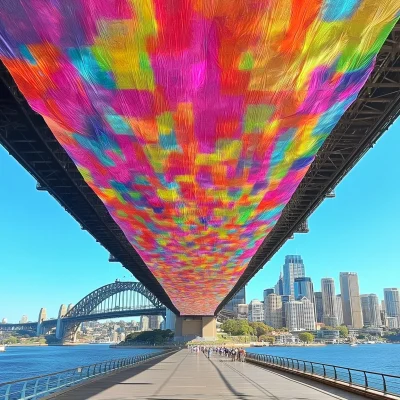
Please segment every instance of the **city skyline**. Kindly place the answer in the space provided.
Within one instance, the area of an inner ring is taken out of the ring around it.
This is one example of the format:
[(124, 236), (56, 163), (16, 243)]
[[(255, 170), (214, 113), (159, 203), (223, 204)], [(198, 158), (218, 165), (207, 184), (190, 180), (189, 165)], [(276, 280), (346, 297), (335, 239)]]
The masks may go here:
[[(0, 318), (7, 317), (9, 321), (18, 322), (25, 313), (31, 321), (36, 319), (40, 307), (46, 307), (50, 316), (57, 316), (59, 304), (77, 302), (89, 292), (116, 279), (132, 280), (132, 275), (119, 264), (108, 262), (109, 253), (103, 248), (67, 214), (53, 198), (46, 193), (37, 191), (35, 180), (0, 147), (0, 177), (5, 191), (13, 196), (0, 196), (0, 223), (3, 232), (0, 247), (2, 255), (2, 277), (0, 285)], [(306, 263), (307, 273), (316, 283), (325, 276), (337, 277), (340, 271), (358, 271), (361, 294), (375, 293), (383, 300), (383, 288), (392, 287), (394, 282), (400, 282), (397, 253), (398, 241), (397, 227), (400, 221), (400, 211), (396, 205), (399, 189), (393, 183), (386, 171), (390, 168), (392, 174), (396, 176), (400, 173), (400, 165), (392, 162), (400, 142), (398, 121), (335, 189), (336, 198), (325, 200), (309, 219), (310, 232), (306, 234), (296, 234), (294, 240), (288, 240), (265, 267), (247, 285), (247, 299), (261, 298), (263, 289), (275, 286), (285, 254), (301, 254)], [(381, 191), (367, 190), (378, 182)], [(385, 266), (385, 274), (376, 274), (376, 270)], [(371, 229), (379, 229), (380, 235), (371, 235)], [(317, 284), (313, 290), (319, 291)], [(59, 290), (64, 286), (69, 290)]]

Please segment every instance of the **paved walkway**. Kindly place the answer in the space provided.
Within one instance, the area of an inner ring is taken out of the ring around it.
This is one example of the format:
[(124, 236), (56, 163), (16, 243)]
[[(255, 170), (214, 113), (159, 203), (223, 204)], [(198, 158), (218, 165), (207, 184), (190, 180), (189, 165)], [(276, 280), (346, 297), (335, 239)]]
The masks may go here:
[(203, 399), (232, 399), (253, 400), (264, 399), (287, 400), (302, 399), (321, 400), (344, 399), (358, 400), (364, 398), (337, 389), (287, 374), (264, 369), (248, 363), (232, 362), (226, 358), (215, 356), (210, 360), (202, 354), (194, 354), (185, 349), (174, 354), (157, 360), (151, 360), (139, 365), (87, 384), (58, 396), (56, 400), (80, 400), (93, 399), (111, 400), (136, 399), (141, 400), (156, 399), (160, 400), (179, 399), (192, 400)]

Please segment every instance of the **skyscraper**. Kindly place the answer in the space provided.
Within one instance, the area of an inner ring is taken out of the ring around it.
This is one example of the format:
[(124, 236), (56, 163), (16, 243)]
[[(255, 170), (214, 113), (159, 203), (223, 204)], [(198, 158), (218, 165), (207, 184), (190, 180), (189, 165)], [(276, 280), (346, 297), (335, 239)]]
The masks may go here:
[(153, 330), (158, 329), (160, 329), (161, 324), (163, 321), (163, 317), (161, 316), (154, 315), (150, 315), (149, 318), (149, 329)]
[(315, 313), (316, 317), (316, 322), (318, 323), (322, 323), (323, 321), (323, 309), (322, 292), (314, 292)]
[(400, 302), (399, 289), (397, 288), (385, 288), (384, 291), (384, 298), (386, 313), (386, 317), (392, 317), (397, 318), (399, 327), (400, 325)]
[(313, 284), (310, 277), (301, 277), (299, 278), (295, 278), (294, 281), (294, 295), (296, 300), (298, 300), (304, 297), (308, 298), (313, 304), (314, 302), (314, 293)]
[(286, 326), (289, 331), (310, 330), (315, 330), (315, 323), (314, 304), (308, 299), (305, 297), (299, 301), (290, 301), (285, 304)]
[(280, 274), (277, 284), (276, 283), (274, 290), (275, 288), (275, 293), (278, 295), (283, 295), (283, 275), (281, 271)]
[(277, 328), (282, 328), (283, 324), (282, 309), (282, 297), (273, 293), (268, 295), (268, 296), (264, 298), (264, 319), (266, 324), (272, 327)]
[(262, 302), (256, 299), (254, 299), (249, 303), (248, 312), (248, 318), (250, 322), (263, 322), (264, 318), (264, 310), (263, 306), (264, 306)]
[(379, 327), (382, 325), (381, 321), (378, 298), (376, 294), (366, 294), (360, 296), (361, 301), (361, 305), (364, 325), (370, 327)]
[(149, 329), (149, 317), (147, 316), (141, 316), (140, 319), (140, 330), (143, 331), (148, 331)]
[(294, 279), (306, 276), (305, 275), (305, 267), (302, 259), (300, 255), (289, 255), (285, 257), (285, 263), (283, 266), (283, 295), (290, 295), (294, 296)]
[(343, 323), (343, 318), (342, 301), (341, 294), (337, 294), (339, 295), (336, 295), (335, 307), (338, 324), (338, 325), (342, 325)]
[(355, 329), (361, 329), (363, 326), (363, 319), (362, 314), (360, 297), (359, 290), (358, 278), (357, 273), (349, 272), (340, 272), (340, 283), (342, 300), (342, 304), (343, 316), (344, 324), (351, 327)]
[(275, 293), (275, 289), (273, 288), (267, 288), (269, 289), (265, 289), (263, 293), (264, 294), (263, 298), (264, 296), (264, 300), (265, 302), (265, 298), (270, 294), (271, 294)]
[(238, 304), (244, 304), (246, 303), (246, 299), (245, 286), (243, 286), (228, 302), (223, 308), (229, 310), (233, 312), (238, 309), (237, 308)]
[(336, 312), (336, 299), (334, 279), (332, 278), (322, 278), (321, 281), (321, 285), (323, 308), (323, 321), (325, 325), (334, 327), (338, 325), (338, 320)]

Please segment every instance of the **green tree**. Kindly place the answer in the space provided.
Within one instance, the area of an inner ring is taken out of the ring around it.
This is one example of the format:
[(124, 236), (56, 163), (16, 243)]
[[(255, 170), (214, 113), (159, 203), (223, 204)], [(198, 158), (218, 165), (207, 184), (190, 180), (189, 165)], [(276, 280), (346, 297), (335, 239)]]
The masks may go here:
[(14, 336), (11, 336), (5, 340), (5, 343), (8, 344), (16, 344), (18, 343), (18, 339)]
[(310, 343), (313, 342), (314, 338), (314, 335), (308, 332), (303, 332), (299, 334), (299, 338), (302, 342), (306, 343)]
[(225, 320), (221, 327), (223, 331), (227, 333), (232, 335), (235, 330), (235, 320), (231, 319)]
[(275, 338), (274, 336), (262, 335), (259, 338), (259, 340), (265, 342), (270, 342), (268, 343), (273, 344), (275, 342)]
[(259, 338), (263, 335), (265, 335), (272, 330), (272, 328), (261, 322), (253, 322), (249, 324), (253, 329), (254, 334)]
[(336, 328), (339, 330), (340, 336), (340, 337), (345, 338), (347, 338), (349, 333), (348, 328), (344, 325), (342, 325)]

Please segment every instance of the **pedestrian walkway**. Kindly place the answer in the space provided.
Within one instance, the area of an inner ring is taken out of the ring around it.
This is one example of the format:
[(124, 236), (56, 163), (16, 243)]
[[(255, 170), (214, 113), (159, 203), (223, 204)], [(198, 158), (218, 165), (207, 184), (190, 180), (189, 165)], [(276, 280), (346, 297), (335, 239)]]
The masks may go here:
[(192, 400), (203, 399), (235, 399), (250, 400), (267, 399), (284, 400), (303, 399), (321, 400), (344, 399), (359, 400), (363, 397), (290, 375), (265, 369), (252, 364), (230, 361), (230, 359), (215, 355), (210, 360), (203, 354), (192, 353), (185, 349), (162, 359), (148, 361), (140, 365), (86, 384), (61, 395), (57, 396), (57, 400), (82, 400), (91, 399), (111, 400), (135, 399), (142, 400), (157, 399), (161, 400), (178, 399)]

